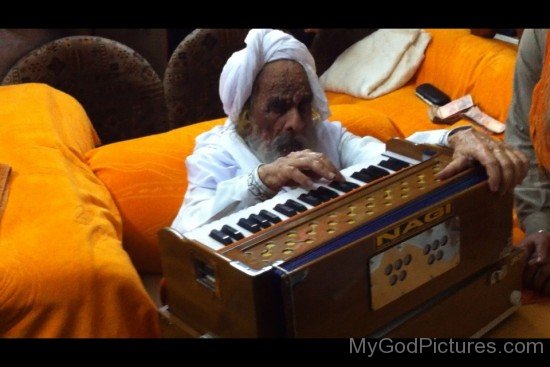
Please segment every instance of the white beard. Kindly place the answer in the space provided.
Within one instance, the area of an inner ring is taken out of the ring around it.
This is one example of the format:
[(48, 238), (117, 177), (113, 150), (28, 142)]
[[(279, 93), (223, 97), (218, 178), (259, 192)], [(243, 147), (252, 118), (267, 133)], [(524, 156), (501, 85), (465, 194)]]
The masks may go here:
[(309, 149), (316, 151), (317, 143), (317, 138), (314, 128), (307, 129), (306, 133), (302, 135), (296, 135), (290, 132), (284, 132), (278, 135), (271, 141), (266, 141), (261, 138), (256, 128), (251, 132), (244, 140), (254, 155), (263, 163), (271, 163), (281, 157), (287, 156), (291, 152)]

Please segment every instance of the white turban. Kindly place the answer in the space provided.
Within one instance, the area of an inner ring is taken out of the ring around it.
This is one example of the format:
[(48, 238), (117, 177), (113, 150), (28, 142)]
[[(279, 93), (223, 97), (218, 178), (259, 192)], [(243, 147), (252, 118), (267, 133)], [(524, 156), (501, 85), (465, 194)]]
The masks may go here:
[(314, 95), (313, 106), (320, 114), (323, 121), (330, 115), (326, 97), (316, 74), (314, 59), (305, 45), (294, 38), (290, 35), (278, 30), (264, 29), (251, 29), (245, 40), (247, 46), (243, 49), (234, 53), (228, 60), (223, 69), (220, 79), (219, 91), (225, 113), (229, 116), (232, 121), (236, 122), (242, 109), (252, 92), (252, 88), (255, 78), (266, 63), (282, 59), (294, 60), (300, 63), (306, 72), (311, 89)]

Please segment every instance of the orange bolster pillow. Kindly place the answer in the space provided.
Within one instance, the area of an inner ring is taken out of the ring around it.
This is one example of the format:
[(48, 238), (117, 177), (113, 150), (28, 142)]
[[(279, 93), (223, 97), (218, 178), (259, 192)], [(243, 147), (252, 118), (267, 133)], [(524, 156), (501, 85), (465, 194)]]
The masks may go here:
[(123, 225), (123, 244), (138, 271), (148, 273), (161, 273), (161, 268), (157, 232), (166, 226), (170, 226), (182, 203), (187, 187), (187, 174), (185, 164), (186, 157), (191, 154), (194, 148), (196, 136), (225, 121), (221, 118), (176, 129), (168, 132), (106, 145), (89, 151), (86, 156), (87, 161), (92, 170), (108, 188), (121, 214)]

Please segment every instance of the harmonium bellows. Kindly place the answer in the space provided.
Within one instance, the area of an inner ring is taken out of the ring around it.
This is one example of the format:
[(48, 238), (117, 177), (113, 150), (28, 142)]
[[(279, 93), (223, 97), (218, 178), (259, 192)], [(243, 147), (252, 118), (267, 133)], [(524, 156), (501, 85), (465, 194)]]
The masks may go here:
[(472, 167), (447, 180), (440, 180), (436, 176), (451, 160), (452, 152), (445, 148), (394, 139), (387, 142), (385, 153), (342, 171), (347, 182), (318, 182), (310, 189), (288, 189), (271, 199), (181, 235), (170, 227), (159, 232), (163, 272), (166, 279), (168, 304), (161, 312), (165, 322), (183, 326), (190, 336), (243, 337), (335, 337), (398, 336), (464, 337), (481, 334), (518, 307), (522, 264), (521, 253), (511, 248), (512, 196), (493, 194), (488, 188), (486, 174), (481, 167)]

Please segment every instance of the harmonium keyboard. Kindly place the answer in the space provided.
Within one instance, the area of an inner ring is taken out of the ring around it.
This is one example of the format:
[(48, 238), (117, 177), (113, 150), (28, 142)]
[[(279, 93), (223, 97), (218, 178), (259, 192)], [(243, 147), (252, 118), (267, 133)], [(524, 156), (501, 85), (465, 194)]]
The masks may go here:
[(180, 336), (247, 337), (363, 337), (389, 336), (468, 337), (482, 334), (519, 307), (522, 264), (522, 253), (511, 248), (512, 218), (512, 196), (492, 193), (488, 188), (485, 171), (480, 167), (472, 167), (447, 180), (434, 177), (453, 159), (449, 149), (428, 145), (417, 145), (404, 140), (393, 139), (387, 143), (385, 152), (380, 156), (342, 171), (347, 182), (318, 182), (310, 189), (299, 188), (289, 189), (268, 200), (183, 234), (168, 227), (159, 233), (162, 264), (165, 278), (168, 304), (160, 310), (164, 326), (181, 330)]

